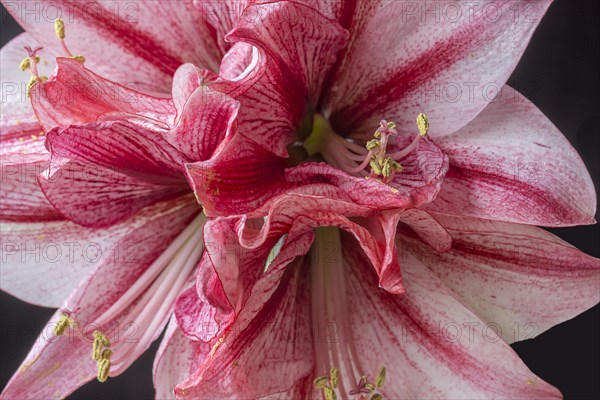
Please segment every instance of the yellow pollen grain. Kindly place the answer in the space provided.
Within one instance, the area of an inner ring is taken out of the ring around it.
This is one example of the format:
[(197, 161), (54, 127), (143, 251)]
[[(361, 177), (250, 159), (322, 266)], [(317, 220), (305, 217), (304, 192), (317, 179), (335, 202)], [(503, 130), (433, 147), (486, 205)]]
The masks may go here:
[(75, 55), (68, 58), (73, 59), (83, 64), (85, 63), (86, 59), (84, 56), (80, 55)]
[(332, 388), (337, 388), (339, 380), (339, 371), (337, 368), (333, 367), (332, 367), (330, 371), (330, 383)]
[(385, 382), (386, 374), (386, 369), (385, 367), (381, 367), (376, 378), (375, 385), (379, 388), (383, 386)]
[(109, 359), (103, 359), (98, 362), (98, 371), (97, 378), (99, 382), (106, 382), (107, 379), (110, 371), (111, 363)]
[(429, 123), (427, 118), (425, 114), (421, 113), (417, 116), (416, 123), (421, 136), (426, 136), (428, 132), (429, 128)]
[(337, 396), (335, 392), (332, 388), (328, 387), (325, 387), (324, 390), (325, 399), (328, 400), (336, 400), (337, 398)]
[(67, 315), (63, 314), (57, 323), (57, 324), (54, 329), (54, 334), (55, 336), (59, 336), (63, 335), (66, 329), (73, 324), (73, 320)]
[(54, 23), (54, 27), (56, 36), (60, 39), (64, 39), (65, 37), (65, 30), (64, 21), (61, 19), (56, 19)]
[(313, 384), (315, 388), (322, 389), (326, 387), (328, 382), (328, 378), (325, 376), (321, 376), (314, 379)]

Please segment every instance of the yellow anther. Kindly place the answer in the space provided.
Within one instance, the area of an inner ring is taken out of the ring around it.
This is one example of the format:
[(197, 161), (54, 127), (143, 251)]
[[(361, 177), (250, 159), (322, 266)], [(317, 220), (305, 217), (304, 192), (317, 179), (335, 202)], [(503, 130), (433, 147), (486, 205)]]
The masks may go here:
[(96, 339), (95, 338), (93, 342), (92, 355), (92, 359), (96, 361), (98, 361), (101, 359), (101, 355), (102, 345), (100, 340)]
[(333, 389), (337, 388), (339, 380), (339, 371), (337, 368), (333, 367), (332, 367), (330, 371), (330, 384)]
[(381, 137), (381, 131), (380, 133), (378, 129), (374, 134), (374, 136), (376, 139), (380, 139)]
[(394, 129), (395, 129), (397, 125), (396, 124), (395, 122), (388, 122), (387, 126), (389, 127), (387, 128)]
[(369, 141), (368, 141), (366, 145), (366, 149), (370, 151), (374, 150), (375, 149), (380, 146), (380, 141), (377, 139), (373, 139)]
[(382, 173), (382, 169), (380, 165), (379, 166), (379, 161), (375, 159), (374, 159), (370, 161), (370, 165), (372, 172), (376, 174), (377, 175), (381, 175)]
[(374, 390), (375, 390), (375, 385), (374, 385), (370, 383), (365, 383), (364, 387), (371, 392)]
[(383, 398), (381, 394), (377, 393), (373, 394), (370, 398), (370, 400), (382, 400)]
[(102, 351), (101, 358), (104, 359), (110, 360), (111, 357), (113, 353), (114, 352), (110, 349), (105, 349)]
[(429, 123), (427, 118), (425, 114), (421, 113), (417, 116), (416, 123), (421, 136), (426, 136), (428, 132), (429, 128)]
[(105, 347), (110, 347), (110, 342), (108, 339), (101, 331), (97, 330), (93, 333), (94, 338), (100, 341), (101, 344)]
[(386, 369), (385, 367), (381, 367), (375, 381), (375, 385), (379, 388), (380, 388), (384, 385), (386, 376)]
[(56, 19), (54, 23), (54, 27), (56, 36), (60, 39), (64, 39), (65, 37), (65, 28), (63, 20), (59, 19)]
[[(27, 57), (23, 59), (20, 64), (19, 67), (21, 70), (21, 71), (25, 71), (31, 68), (30, 58), (28, 57)], [(40, 57), (38, 56), (35, 57), (36, 63), (39, 63), (40, 61)]]
[(57, 323), (57, 324), (54, 329), (54, 332), (55, 336), (61, 336), (65, 331), (68, 327), (72, 325), (73, 321), (68, 315), (64, 314), (63, 314)]
[(325, 387), (324, 390), (325, 399), (328, 400), (336, 400), (337, 398), (337, 396), (335, 392), (332, 388), (328, 387)]
[(103, 359), (98, 362), (98, 371), (97, 378), (99, 382), (106, 382), (108, 375), (110, 371), (111, 363), (109, 359)]
[(315, 388), (322, 389), (326, 387), (328, 383), (328, 378), (325, 376), (321, 376), (314, 379), (313, 383)]
[(78, 61), (83, 64), (85, 63), (86, 59), (84, 56), (80, 55), (73, 55), (75, 56), (71, 56), (68, 58), (75, 59), (77, 61)]

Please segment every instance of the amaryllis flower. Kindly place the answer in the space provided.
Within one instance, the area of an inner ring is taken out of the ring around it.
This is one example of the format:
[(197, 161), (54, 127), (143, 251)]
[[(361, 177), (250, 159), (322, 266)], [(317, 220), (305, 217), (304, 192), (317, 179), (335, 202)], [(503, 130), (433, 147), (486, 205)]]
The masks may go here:
[[(179, 327), (170, 328), (157, 367), (158, 374), (170, 374), (176, 395), (185, 398), (480, 398), (558, 398), (560, 392), (533, 374), (507, 344), (517, 340), (510, 327), (536, 325), (536, 335), (598, 303), (599, 260), (586, 255), (536, 225), (555, 227), (595, 223), (596, 193), (583, 163), (567, 140), (535, 106), (505, 83), (550, 1), (494, 2), (498, 18), (491, 22), (480, 12), (454, 21), (407, 17), (406, 3), (381, 1), (315, 2), (251, 4), (236, 15), (226, 38), (232, 47), (209, 86), (240, 101), (237, 132), (226, 139), (212, 159), (187, 165), (188, 178), (211, 220), (204, 229), (207, 250), (200, 265), (197, 283), (178, 299), (175, 310)], [(479, 90), (446, 103), (435, 99), (435, 87), (448, 82), (475, 83)], [(534, 5), (534, 20), (516, 20), (510, 9)], [(480, 92), (490, 81), (502, 89), (496, 96)], [(439, 6), (438, 2), (422, 2), (423, 9)], [(464, 1), (452, 4), (468, 9)]]
[(205, 217), (186, 180), (184, 164), (209, 158), (232, 126), (239, 106), (237, 101), (202, 87), (202, 73), (195, 65), (217, 71), (223, 53), (209, 17), (210, 9), (195, 6), (190, 2), (135, 2), (137, 24), (111, 12), (112, 3), (96, 4), (51, 1), (40, 5), (58, 7), (65, 15), (64, 20), (19, 19), (20, 9), (7, 5), (27, 31), (2, 48), (3, 100), (2, 105), (2, 289), (21, 299), (39, 305), (59, 308), (25, 360), (3, 391), (2, 398), (62, 398), (92, 378), (104, 381), (125, 371), (160, 334), (170, 318), (175, 298), (191, 283), (203, 250), (202, 232)]

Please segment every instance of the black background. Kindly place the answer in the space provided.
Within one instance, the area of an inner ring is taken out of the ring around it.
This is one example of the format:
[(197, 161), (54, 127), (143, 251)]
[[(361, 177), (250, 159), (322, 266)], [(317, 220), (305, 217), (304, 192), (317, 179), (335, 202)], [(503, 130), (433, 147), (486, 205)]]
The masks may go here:
[[(537, 105), (565, 135), (580, 153), (593, 178), (595, 186), (599, 190), (600, 163), (598, 158), (600, 127), (600, 0), (556, 0), (542, 21), (509, 83)], [(600, 399), (600, 307), (597, 306), (574, 319), (555, 327), (535, 339), (516, 343), (513, 347), (533, 372), (559, 389), (567, 399)], [(53, 311), (24, 303), (2, 292), (0, 296), (0, 387), (4, 387), (27, 353)], [(76, 399), (152, 398), (154, 394), (151, 375), (153, 357), (159, 341), (123, 374), (102, 384), (94, 381), (72, 394), (69, 398)], [(599, 256), (600, 228), (596, 225), (591, 226), (551, 230), (556, 234), (590, 255)], [(2, 9), (1, 45), (3, 45), (22, 30)], [(7, 331), (10, 327), (17, 327), (17, 333)]]

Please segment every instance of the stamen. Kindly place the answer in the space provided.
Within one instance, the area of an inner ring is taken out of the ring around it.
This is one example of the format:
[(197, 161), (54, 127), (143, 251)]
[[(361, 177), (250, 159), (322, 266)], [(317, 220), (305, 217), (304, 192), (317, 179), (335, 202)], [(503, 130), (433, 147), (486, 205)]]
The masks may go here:
[(85, 63), (85, 57), (81, 55), (73, 55), (68, 48), (64, 39), (66, 38), (65, 29), (65, 25), (63, 19), (55, 19), (54, 25), (55, 33), (61, 44), (63, 50), (69, 58), (77, 60), (81, 63)]
[[(402, 172), (403, 168), (399, 161), (417, 148), (420, 141), (424, 137), (426, 137), (429, 129), (429, 123), (425, 114), (421, 113), (417, 117), (416, 122), (419, 133), (411, 143), (411, 144), (402, 150), (394, 153), (387, 153), (387, 147), (391, 140), (398, 135), (395, 123), (382, 120), (379, 127), (374, 134), (374, 138), (367, 142), (365, 147), (368, 153), (357, 167), (346, 168), (348, 164), (344, 162), (335, 164), (346, 172), (354, 174), (360, 172), (370, 165), (371, 172), (369, 177), (380, 178), (383, 183), (387, 183), (392, 182), (396, 173)], [(354, 157), (349, 157), (348, 162), (357, 161)], [(348, 156), (344, 154), (341, 156)]]
[(57, 324), (54, 329), (54, 334), (55, 336), (59, 336), (63, 335), (66, 329), (71, 326), (74, 322), (68, 315), (63, 313), (63, 314), (57, 323)]

